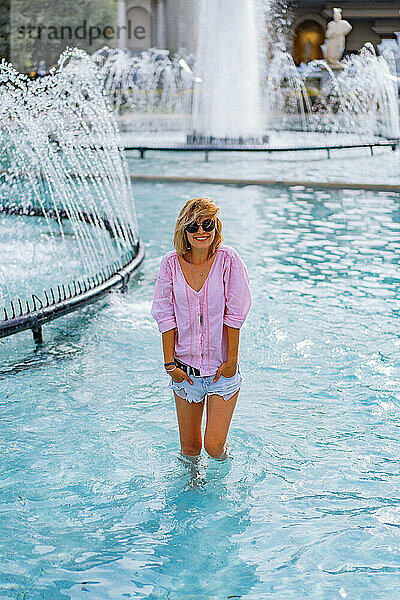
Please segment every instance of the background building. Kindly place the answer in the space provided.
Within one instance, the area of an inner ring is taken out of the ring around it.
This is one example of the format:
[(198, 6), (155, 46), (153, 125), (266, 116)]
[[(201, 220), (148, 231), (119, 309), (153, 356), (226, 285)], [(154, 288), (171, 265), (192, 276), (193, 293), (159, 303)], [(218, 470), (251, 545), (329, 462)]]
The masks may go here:
[(118, 24), (121, 28), (121, 33), (117, 45), (121, 48), (126, 48), (134, 51), (147, 49), (151, 47), (166, 48), (173, 50), (183, 47), (193, 51), (196, 45), (196, 33), (195, 26), (197, 19), (198, 0), (117, 0), (118, 6)]
[[(322, 57), (321, 45), (324, 41), (326, 24), (332, 19), (332, 7), (338, 7), (342, 9), (343, 18), (349, 21), (353, 27), (352, 32), (346, 38), (346, 53), (351, 53), (360, 49), (366, 41), (371, 41), (376, 48), (384, 38), (396, 38), (395, 31), (400, 32), (400, 3), (396, 1), (386, 1), (376, 0), (372, 2), (357, 0), (342, 0), (338, 2), (323, 2), (319, 0), (302, 0), (293, 5), (294, 20), (292, 25), (294, 41), (292, 51), (294, 59), (297, 64)], [(127, 36), (121, 35), (118, 43), (119, 47), (135, 50), (142, 50), (153, 46), (175, 50), (180, 47), (184, 47), (193, 52), (196, 47), (196, 25), (199, 0), (118, 0), (118, 21), (120, 26), (126, 28)]]
[[(45, 64), (47, 69), (57, 64), (58, 57), (66, 48), (76, 46), (85, 50), (91, 54), (106, 45), (136, 52), (153, 47), (175, 51), (182, 47), (194, 53), (197, 45), (197, 33), (198, 11), (201, 0), (87, 0), (77, 3), (72, 0), (46, 3), (41, 0), (31, 0), (27, 3), (0, 0), (0, 56), (9, 60), (21, 71), (37, 70), (39, 63)], [(368, 40), (378, 47), (384, 39), (396, 39), (395, 32), (400, 32), (400, 2), (396, 0), (375, 0), (368, 2), (361, 0), (344, 0), (328, 2), (321, 0), (270, 0), (278, 8), (270, 12), (278, 15), (266, 36), (274, 42), (285, 39), (297, 64), (322, 57), (321, 46), (324, 42), (326, 25), (332, 18), (332, 7), (341, 7), (343, 18), (351, 23), (353, 29), (347, 37), (345, 54), (358, 51)], [(288, 13), (278, 12), (287, 5)], [(285, 24), (290, 13), (290, 27)], [(400, 45), (397, 59), (400, 66)]]

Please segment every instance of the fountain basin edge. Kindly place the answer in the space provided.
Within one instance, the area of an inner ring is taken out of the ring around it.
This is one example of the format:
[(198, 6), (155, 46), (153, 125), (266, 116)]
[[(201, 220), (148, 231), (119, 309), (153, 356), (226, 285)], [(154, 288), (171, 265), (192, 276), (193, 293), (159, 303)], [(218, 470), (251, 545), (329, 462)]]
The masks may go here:
[[(139, 239), (136, 245), (136, 253), (129, 262), (120, 268), (107, 279), (99, 284), (92, 285), (88, 279), (88, 285), (84, 281), (85, 289), (80, 293), (66, 298), (65, 285), (61, 286), (64, 290), (64, 297), (60, 297), (60, 286), (58, 286), (59, 292), (59, 299), (55, 302), (23, 315), (16, 316), (0, 321), (0, 339), (28, 329), (32, 330), (35, 341), (38, 343), (42, 343), (41, 329), (42, 325), (55, 319), (80, 309), (99, 300), (116, 289), (121, 289), (125, 291), (128, 282), (133, 272), (136, 271), (142, 262), (145, 254), (143, 242)], [(99, 275), (90, 278), (95, 282)]]

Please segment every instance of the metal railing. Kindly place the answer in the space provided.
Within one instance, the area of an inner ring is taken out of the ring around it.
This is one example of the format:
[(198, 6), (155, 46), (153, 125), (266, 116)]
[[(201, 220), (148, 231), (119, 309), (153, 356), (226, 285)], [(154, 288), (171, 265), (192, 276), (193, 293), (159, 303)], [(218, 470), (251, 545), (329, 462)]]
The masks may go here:
[[(129, 238), (132, 243), (131, 249), (114, 262), (101, 268), (95, 275), (86, 278), (74, 280), (70, 283), (63, 283), (52, 287), (48, 290), (44, 290), (42, 298), (35, 294), (31, 294), (31, 299), (22, 301), (19, 297), (10, 301), (10, 308), (3, 307), (4, 320), (0, 320), (0, 339), (31, 328), (36, 344), (41, 344), (43, 340), (42, 333), (42, 325), (98, 301), (115, 289), (122, 291), (127, 290), (127, 284), (133, 272), (137, 270), (144, 258), (144, 246), (140, 239), (135, 241), (132, 231), (128, 228)], [(44, 217), (43, 209), (8, 205), (0, 205), (0, 213), (11, 215), (18, 215)], [(114, 237), (114, 231), (107, 219), (101, 218), (103, 223), (110, 236)], [(91, 223), (95, 222), (93, 214), (83, 212), (81, 219)], [(58, 210), (58, 217), (62, 219), (69, 219), (66, 211)], [(47, 216), (56, 216), (50, 211), (46, 211)]]
[(210, 152), (256, 152), (277, 153), (320, 150), (327, 152), (328, 158), (330, 158), (332, 150), (337, 150), (361, 148), (369, 148), (372, 156), (373, 154), (373, 149), (377, 147), (390, 147), (394, 152), (400, 144), (400, 139), (352, 144), (322, 145), (316, 146), (278, 147), (272, 147), (265, 145), (250, 146), (240, 145), (221, 146), (181, 144), (171, 145), (146, 145), (124, 146), (124, 151), (138, 151), (140, 158), (145, 158), (145, 153), (149, 151), (188, 152), (204, 152), (206, 163), (208, 160)]

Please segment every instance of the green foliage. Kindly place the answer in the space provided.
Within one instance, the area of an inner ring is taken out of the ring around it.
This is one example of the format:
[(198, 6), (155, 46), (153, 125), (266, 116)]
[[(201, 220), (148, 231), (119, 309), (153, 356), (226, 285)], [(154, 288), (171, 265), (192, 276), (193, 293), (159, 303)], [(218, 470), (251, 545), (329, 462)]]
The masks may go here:
[[(10, 38), (11, 60), (15, 67), (24, 72), (36, 70), (40, 61), (45, 61), (47, 70), (56, 65), (60, 54), (68, 47), (77, 47), (85, 50), (90, 54), (106, 45), (113, 47), (116, 42), (116, 35), (117, 3), (113, 0), (64, 0), (60, 1), (50, 0), (12, 0), (11, 5), (11, 25)], [(105, 28), (113, 28), (114, 34), (108, 29), (104, 35)], [(112, 35), (113, 39), (106, 38)]]

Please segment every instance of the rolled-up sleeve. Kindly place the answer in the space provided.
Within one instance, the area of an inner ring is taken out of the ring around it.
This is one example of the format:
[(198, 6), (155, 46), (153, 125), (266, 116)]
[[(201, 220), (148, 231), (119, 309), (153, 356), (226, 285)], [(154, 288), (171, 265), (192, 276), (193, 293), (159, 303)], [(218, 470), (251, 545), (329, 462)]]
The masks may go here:
[(251, 306), (251, 300), (249, 280), (246, 267), (242, 260), (235, 250), (230, 257), (230, 263), (227, 267), (224, 274), (225, 298), (225, 310), (223, 322), (227, 326), (240, 329), (244, 322)]
[(173, 291), (172, 276), (168, 259), (165, 255), (161, 261), (159, 274), (156, 283), (154, 293), (154, 297), (152, 305), (151, 314), (156, 321), (160, 332), (163, 333), (177, 327), (173, 300)]

